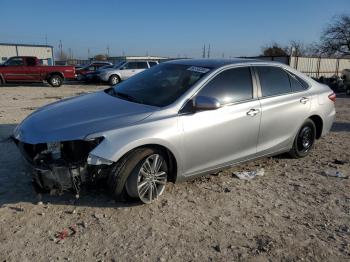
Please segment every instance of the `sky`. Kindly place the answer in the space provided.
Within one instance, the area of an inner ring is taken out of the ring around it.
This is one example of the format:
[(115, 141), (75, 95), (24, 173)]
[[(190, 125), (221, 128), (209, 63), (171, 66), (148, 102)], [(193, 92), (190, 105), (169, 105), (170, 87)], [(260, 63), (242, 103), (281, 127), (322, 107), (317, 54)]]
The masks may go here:
[(211, 57), (222, 57), (249, 56), (260, 55), (261, 47), (276, 42), (286, 46), (292, 39), (308, 44), (319, 40), (320, 35), (325, 26), (338, 14), (350, 14), (350, 0), (248, 0), (226, 0), (176, 0), (171, 1), (161, 0), (126, 0), (122, 1), (112, 0), (87, 1), (61, 0), (57, 1), (41, 0), (0, 0), (1, 13), (0, 18), (0, 42), (12, 43), (47, 44), (52, 45), (57, 52), (61, 40), (63, 48), (68, 54), (69, 47), (75, 57), (83, 59), (87, 58), (89, 49), (91, 55), (106, 53), (108, 46), (110, 56), (127, 55), (156, 55), (172, 57), (201, 57), (204, 44), (211, 46)]

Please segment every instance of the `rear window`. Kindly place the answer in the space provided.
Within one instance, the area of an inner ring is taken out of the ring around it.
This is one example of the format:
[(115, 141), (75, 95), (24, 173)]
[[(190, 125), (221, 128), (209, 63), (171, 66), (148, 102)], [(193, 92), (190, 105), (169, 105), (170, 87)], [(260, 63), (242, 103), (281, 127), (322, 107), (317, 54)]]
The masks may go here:
[(283, 94), (290, 93), (291, 91), (291, 87), (289, 77), (287, 73), (282, 69), (277, 67), (265, 66), (258, 66), (260, 67), (256, 67), (256, 69), (258, 73), (263, 97), (273, 96)]

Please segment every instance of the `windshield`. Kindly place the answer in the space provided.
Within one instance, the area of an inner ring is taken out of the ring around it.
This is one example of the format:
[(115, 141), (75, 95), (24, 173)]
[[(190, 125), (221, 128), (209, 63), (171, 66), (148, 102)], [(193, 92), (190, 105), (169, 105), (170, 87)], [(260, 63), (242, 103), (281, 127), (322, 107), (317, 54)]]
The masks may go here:
[(210, 68), (197, 67), (179, 64), (168, 64), (164, 63), (153, 67), (150, 69), (144, 71), (113, 87), (111, 95), (117, 96), (122, 99), (128, 100), (139, 103), (162, 107), (170, 104), (183, 94), (201, 78), (210, 71)]

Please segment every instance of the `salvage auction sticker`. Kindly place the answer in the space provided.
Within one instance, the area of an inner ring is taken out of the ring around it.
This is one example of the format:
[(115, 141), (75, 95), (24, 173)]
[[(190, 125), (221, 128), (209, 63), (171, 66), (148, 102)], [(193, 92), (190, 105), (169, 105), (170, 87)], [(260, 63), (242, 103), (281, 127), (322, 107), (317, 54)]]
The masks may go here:
[(200, 73), (204, 73), (203, 74), (208, 72), (209, 70), (210, 72), (210, 69), (201, 67), (192, 66), (187, 69), (187, 70), (196, 72)]

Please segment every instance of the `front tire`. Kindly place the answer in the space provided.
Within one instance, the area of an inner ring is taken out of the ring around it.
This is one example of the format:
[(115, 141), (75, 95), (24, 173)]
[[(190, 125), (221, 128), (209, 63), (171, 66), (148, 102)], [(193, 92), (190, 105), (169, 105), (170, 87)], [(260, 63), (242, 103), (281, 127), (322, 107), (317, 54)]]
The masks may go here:
[(301, 158), (307, 156), (312, 149), (314, 145), (316, 138), (316, 128), (314, 123), (311, 119), (307, 119), (303, 124), (299, 130), (296, 136), (294, 141), (293, 146), (289, 153), (293, 158)]
[(168, 175), (168, 165), (164, 154), (161, 150), (150, 148), (139, 148), (128, 154), (116, 164), (109, 177), (108, 184), (115, 198), (119, 199), (125, 194), (131, 198), (140, 200), (146, 204), (152, 203), (162, 195), (165, 189)]
[(63, 82), (63, 78), (59, 75), (55, 74), (55, 75), (50, 76), (48, 80), (48, 83), (53, 87), (59, 87), (61, 86)]

